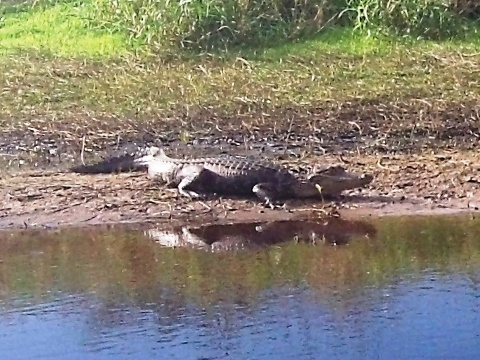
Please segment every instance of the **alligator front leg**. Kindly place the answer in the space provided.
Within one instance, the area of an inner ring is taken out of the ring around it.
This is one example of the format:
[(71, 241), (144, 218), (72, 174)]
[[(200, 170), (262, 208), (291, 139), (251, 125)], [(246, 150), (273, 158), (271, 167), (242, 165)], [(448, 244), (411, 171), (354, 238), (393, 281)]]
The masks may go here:
[(177, 175), (177, 180), (181, 180), (180, 181), (177, 186), (177, 188), (180, 194), (189, 198), (197, 198), (202, 197), (198, 193), (192, 190), (187, 190), (186, 187), (191, 186), (194, 182), (198, 182), (202, 174), (206, 171), (202, 166), (194, 165), (191, 166), (186, 166), (181, 169)]
[(277, 199), (283, 195), (279, 191), (278, 187), (271, 183), (260, 183), (255, 185), (252, 189), (252, 191), (257, 197), (263, 201), (265, 206), (268, 206), (273, 209), (278, 208), (279, 204), (278, 205)]

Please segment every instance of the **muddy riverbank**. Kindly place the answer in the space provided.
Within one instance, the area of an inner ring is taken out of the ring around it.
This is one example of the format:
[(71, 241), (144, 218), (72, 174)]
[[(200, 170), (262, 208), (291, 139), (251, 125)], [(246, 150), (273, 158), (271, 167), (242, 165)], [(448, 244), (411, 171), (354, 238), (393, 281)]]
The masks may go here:
[[(405, 102), (347, 102), (306, 109), (292, 108), (266, 114), (231, 115), (223, 117), (205, 110), (186, 116), (176, 114), (169, 118), (151, 120), (113, 119), (106, 116), (92, 118), (86, 114), (71, 114), (71, 121), (51, 121), (40, 113), (21, 122), (6, 122), (0, 130), (0, 196), (0, 228), (43, 226), (86, 225), (125, 222), (223, 222), (258, 220), (275, 220), (317, 216), (332, 211), (354, 216), (363, 215), (437, 214), (478, 211), (480, 205), (480, 156), (477, 151), (480, 135), (479, 106), (473, 103), (411, 101)], [(73, 164), (88, 163), (132, 151), (146, 145), (162, 146), (171, 156), (226, 154), (237, 154), (270, 160), (287, 166), (295, 172), (302, 173), (314, 168), (338, 164), (353, 172), (373, 174), (375, 180), (364, 189), (346, 192), (344, 198), (334, 202), (321, 202), (288, 201), (285, 210), (267, 210), (254, 199), (231, 199), (210, 197), (202, 201), (191, 201), (177, 196), (176, 191), (160, 188), (141, 173), (102, 175), (79, 175), (67, 171)]]
[(346, 192), (344, 197), (334, 202), (292, 200), (287, 202), (285, 210), (274, 210), (266, 209), (254, 199), (236, 199), (211, 196), (197, 202), (178, 196), (175, 190), (160, 187), (142, 173), (134, 173), (103, 175), (83, 175), (54, 170), (30, 170), (14, 172), (3, 176), (0, 182), (0, 196), (4, 200), (0, 208), (0, 228), (36, 227), (53, 227), (71, 225), (88, 225), (112, 223), (150, 222), (155, 223), (175, 223), (236, 222), (258, 220), (280, 220), (319, 217), (332, 212), (345, 216), (441, 214), (478, 211), (480, 204), (479, 154), (473, 151), (445, 151), (427, 155), (394, 155), (388, 156), (352, 155), (339, 158), (331, 155), (311, 155), (302, 159), (279, 161), (293, 169), (305, 169), (318, 164), (341, 164), (353, 171), (373, 174), (375, 179), (367, 188)]

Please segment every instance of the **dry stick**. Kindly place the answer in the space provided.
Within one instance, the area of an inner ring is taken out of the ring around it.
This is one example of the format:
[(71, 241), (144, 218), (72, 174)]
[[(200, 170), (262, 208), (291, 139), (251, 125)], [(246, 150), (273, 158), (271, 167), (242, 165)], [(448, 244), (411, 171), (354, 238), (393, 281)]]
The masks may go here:
[(98, 216), (98, 214), (95, 214), (93, 215), (88, 218), (81, 220), (81, 222), (87, 222), (91, 220), (92, 220)]
[(213, 210), (212, 207), (208, 206), (205, 202), (201, 201), (199, 201), (199, 204), (206, 208), (208, 211), (209, 212), (211, 212)]
[(360, 135), (362, 135), (362, 130), (358, 123), (357, 123), (353, 121), (349, 121), (348, 123), (353, 126), (357, 128)]
[(84, 157), (85, 143), (86, 138), (85, 135), (82, 138), (82, 145), (80, 157), (82, 164), (85, 165)]
[(322, 191), (323, 190), (321, 186), (319, 184), (315, 184), (315, 188), (317, 189), (321, 196), (322, 204), (322, 208), (326, 207), (325, 206), (325, 202)]
[[(285, 139), (287, 142), (288, 143), (288, 139), (291, 134), (293, 127), (294, 120), (294, 116), (292, 116), (291, 120), (290, 118), (289, 126)], [(284, 155), (286, 155), (288, 150), (288, 144), (285, 147)]]
[(392, 169), (386, 166), (385, 166), (381, 163), (383, 159), (383, 157), (380, 157), (380, 158), (377, 162), (376, 166), (382, 169), (394, 172), (395, 170)]
[[(350, 164), (350, 161), (346, 160), (340, 153), (339, 157), (340, 161), (345, 164)], [(358, 147), (357, 148), (358, 150)]]
[(77, 206), (82, 205), (86, 202), (82, 201), (79, 201), (75, 203), (71, 203), (67, 205), (54, 209), (47, 213), (52, 214), (57, 213), (62, 211), (65, 210), (70, 209)]

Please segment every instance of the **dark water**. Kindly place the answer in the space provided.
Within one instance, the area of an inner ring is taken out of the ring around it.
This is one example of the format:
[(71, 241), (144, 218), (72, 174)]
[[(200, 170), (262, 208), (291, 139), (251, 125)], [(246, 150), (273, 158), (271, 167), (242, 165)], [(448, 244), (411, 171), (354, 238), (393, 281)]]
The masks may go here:
[[(310, 241), (287, 241), (233, 251), (216, 251), (187, 247), (167, 248), (136, 230), (117, 227), (100, 230), (41, 231), (0, 234), (0, 359), (339, 359), (479, 359), (480, 350), (480, 220), (465, 218), (392, 218), (352, 227), (346, 223), (336, 223), (337, 228), (349, 232), (348, 240), (332, 246), (330, 227), (315, 230), (327, 241), (315, 245)], [(168, 234), (173, 235), (182, 229), (174, 229)], [(199, 236), (210, 237), (208, 230)], [(301, 236), (313, 233), (311, 228)]]

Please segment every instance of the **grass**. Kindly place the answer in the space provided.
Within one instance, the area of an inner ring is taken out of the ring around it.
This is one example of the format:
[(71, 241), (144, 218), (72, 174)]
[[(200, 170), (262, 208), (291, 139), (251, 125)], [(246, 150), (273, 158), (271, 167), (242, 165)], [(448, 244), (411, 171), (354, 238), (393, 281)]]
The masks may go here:
[(71, 57), (108, 58), (126, 54), (128, 50), (125, 36), (118, 33), (114, 34), (89, 29), (87, 19), (91, 10), (88, 5), (76, 6), (70, 3), (61, 3), (57, 5), (41, 9), (7, 14), (1, 24), (0, 31), (0, 54), (5, 57), (12, 53), (36, 51), (35, 52), (50, 54), (56, 57), (71, 58)]
[(468, 40), (430, 41), (370, 35), (347, 28), (331, 28), (313, 38), (263, 49), (237, 49), (225, 54), (182, 54), (159, 57), (149, 53), (145, 46), (128, 42), (124, 33), (93, 29), (86, 20), (91, 12), (90, 2), (68, 2), (16, 13), (6, 13), (0, 27), (0, 79), (5, 85), (2, 90), (3, 123), (20, 125), (30, 119), (43, 119), (48, 122), (58, 120), (66, 122), (96, 118), (122, 119), (133, 118), (137, 120), (186, 118), (206, 109), (211, 114), (224, 118), (247, 116), (258, 118), (258, 114), (269, 114), (279, 109), (294, 108), (303, 111), (333, 103), (347, 103), (354, 100), (393, 103), (400, 101), (451, 101), (456, 102), (475, 101), (480, 93), (480, 41), (478, 36), (470, 36)]

